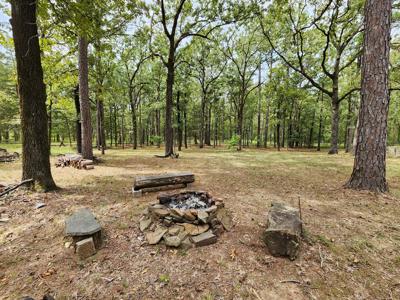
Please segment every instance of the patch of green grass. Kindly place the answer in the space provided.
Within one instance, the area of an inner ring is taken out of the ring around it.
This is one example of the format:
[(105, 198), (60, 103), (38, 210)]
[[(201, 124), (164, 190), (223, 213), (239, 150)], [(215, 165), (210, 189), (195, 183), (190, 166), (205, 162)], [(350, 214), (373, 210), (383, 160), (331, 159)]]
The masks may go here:
[(350, 248), (353, 252), (360, 252), (371, 249), (374, 249), (374, 245), (370, 242), (368, 240), (362, 239), (355, 239), (351, 241)]
[(170, 279), (169, 275), (167, 274), (161, 274), (159, 277), (159, 281), (166, 284), (169, 283)]

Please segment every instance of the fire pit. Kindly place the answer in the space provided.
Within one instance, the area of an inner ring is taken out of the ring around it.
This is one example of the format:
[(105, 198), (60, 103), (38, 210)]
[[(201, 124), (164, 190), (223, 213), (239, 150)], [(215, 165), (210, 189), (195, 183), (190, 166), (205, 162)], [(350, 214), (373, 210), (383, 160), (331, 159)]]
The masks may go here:
[(146, 208), (139, 225), (140, 229), (144, 233), (149, 244), (156, 244), (162, 242), (171, 247), (176, 247), (189, 248), (193, 246), (205, 246), (216, 242), (218, 237), (226, 230), (229, 231), (233, 227), (232, 219), (229, 213), (225, 208), (222, 200), (213, 198), (209, 193), (201, 191), (190, 191), (177, 194), (158, 196), (159, 203), (153, 204)]

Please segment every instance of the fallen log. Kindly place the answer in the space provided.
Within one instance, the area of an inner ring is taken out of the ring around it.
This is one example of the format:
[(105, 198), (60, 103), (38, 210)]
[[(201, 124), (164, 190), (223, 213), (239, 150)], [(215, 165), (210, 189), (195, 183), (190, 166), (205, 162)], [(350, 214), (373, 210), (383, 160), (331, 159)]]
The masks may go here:
[(13, 186), (6, 187), (4, 192), (0, 193), (0, 197), (1, 197), (11, 192), (12, 191), (16, 190), (16, 189), (25, 184), (32, 183), (33, 181), (33, 179), (26, 179), (28, 180), (24, 180), (20, 182), (20, 183)]
[(302, 226), (299, 210), (281, 203), (272, 203), (267, 219), (267, 227), (263, 237), (266, 244), (271, 254), (275, 256), (288, 256), (292, 261), (296, 258), (300, 249)]
[(157, 175), (149, 176), (140, 176), (135, 178), (134, 185), (134, 190), (140, 190), (146, 188), (150, 188), (164, 186), (182, 184), (186, 184), (191, 183), (195, 181), (194, 174), (192, 173), (172, 173), (170, 174)]

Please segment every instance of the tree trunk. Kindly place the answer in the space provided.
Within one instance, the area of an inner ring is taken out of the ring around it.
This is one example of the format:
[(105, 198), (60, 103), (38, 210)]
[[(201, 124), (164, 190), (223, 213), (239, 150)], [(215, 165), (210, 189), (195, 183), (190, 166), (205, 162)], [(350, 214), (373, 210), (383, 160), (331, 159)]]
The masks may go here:
[(200, 119), (201, 117), (200, 124), (200, 131), (199, 144), (199, 148), (203, 148), (204, 147), (205, 133), (205, 121), (206, 115), (205, 117), (206, 101), (206, 92), (203, 88), (201, 102), (201, 114)]
[(52, 109), (53, 103), (52, 98), (50, 98), (48, 112), (48, 131), (49, 149), (49, 154), (51, 154), (51, 146), (52, 128)]
[(367, 0), (365, 8), (365, 30), (363, 56), (361, 75), (362, 80), (361, 85), (361, 99), (359, 117), (359, 122), (353, 172), (346, 186), (350, 188), (359, 189), (364, 189), (379, 192), (386, 192), (388, 188), (386, 180), (386, 156), (387, 122), (389, 103), (389, 63), (390, 41), (391, 19), (391, 9), (392, 1), (388, 0)]
[(257, 123), (257, 148), (261, 147), (261, 94), (262, 96), (261, 89), (262, 91), (261, 84), (261, 62), (260, 62), (258, 78), (258, 82), (259, 86), (258, 91), (259, 95), (258, 96), (258, 106)]
[(74, 91), (74, 98), (76, 113), (76, 121), (75, 125), (76, 129), (75, 128), (76, 135), (77, 149), (77, 153), (81, 153), (82, 151), (82, 136), (80, 116), (81, 116), (80, 111), (79, 91), (79, 85), (77, 85)]
[(82, 138), (82, 158), (91, 160), (93, 159), (92, 138), (92, 131), (91, 116), (89, 95), (88, 70), (88, 43), (86, 37), (80, 36), (78, 41), (79, 55), (79, 90), (80, 102), (81, 116)]
[(243, 109), (242, 105), (239, 105), (237, 115), (237, 134), (239, 138), (238, 144), (237, 147), (237, 151), (241, 151), (242, 149), (243, 131)]
[(174, 49), (173, 42), (170, 46), (169, 56), (168, 61), (166, 87), (166, 102), (165, 125), (165, 157), (168, 157), (174, 154), (174, 140), (172, 122), (173, 98), (174, 73), (175, 73)]
[(101, 152), (103, 156), (105, 154), (106, 146), (106, 137), (105, 128), (105, 124), (104, 119), (105, 121), (104, 110), (104, 105), (103, 101), (100, 101), (100, 106), (99, 104), (100, 112), (100, 128), (101, 146)]
[(16, 0), (11, 2), (12, 14), (12, 18), (11, 22), (15, 48), (15, 54), (17, 66), (18, 88), (18, 94), (20, 98), (22, 137), (22, 170), (23, 168), (22, 180), (33, 179), (43, 190), (47, 191), (57, 189), (51, 173), (49, 155), (48, 124), (46, 108), (46, 89), (43, 80), (43, 72), (42, 68), (38, 35), (36, 15), (37, 2), (29, 0)]
[(132, 132), (133, 136), (132, 137), (133, 149), (137, 149), (137, 124), (136, 109), (134, 103), (131, 102), (131, 108), (132, 126)]
[(267, 148), (268, 137), (269, 127), (269, 120), (270, 108), (268, 98), (266, 99), (267, 103), (267, 106), (265, 118), (264, 138), (264, 148)]
[(350, 148), (349, 141), (349, 139), (351, 144), (351, 137), (347, 137), (350, 132), (349, 128), (351, 127), (352, 113), (352, 99), (351, 95), (349, 95), (348, 100), (348, 110), (346, 119), (345, 138), (345, 152), (348, 153)]
[[(187, 138), (188, 140), (187, 131), (187, 105), (186, 105), (185, 105), (183, 113), (184, 113), (184, 145), (186, 150), (188, 147), (188, 143)], [(185, 103), (187, 104), (187, 102)]]
[(178, 89), (176, 102), (177, 116), (177, 122), (178, 140), (178, 151), (181, 151), (182, 145), (182, 134), (183, 136), (182, 129), (181, 115), (180, 98), (180, 92)]
[(338, 92), (339, 94), (338, 87), (338, 80), (336, 79), (337, 80), (333, 80), (333, 94), (331, 100), (332, 110), (331, 131), (331, 147), (328, 153), (329, 154), (338, 154), (339, 132), (339, 121), (340, 113), (339, 109), (340, 103), (338, 97)]
[(313, 113), (312, 120), (309, 132), (308, 147), (309, 148), (313, 148), (314, 144), (314, 130), (315, 116), (316, 112), (315, 114), (315, 109), (314, 107)]

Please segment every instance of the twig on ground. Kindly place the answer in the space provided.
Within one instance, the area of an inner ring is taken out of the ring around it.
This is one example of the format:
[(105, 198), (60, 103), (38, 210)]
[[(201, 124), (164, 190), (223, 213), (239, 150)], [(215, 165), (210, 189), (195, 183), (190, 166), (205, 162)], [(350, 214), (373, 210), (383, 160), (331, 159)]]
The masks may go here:
[(319, 249), (320, 263), (320, 267), (323, 268), (323, 263), (325, 259), (322, 252), (321, 247), (319, 244)]
[(288, 283), (303, 284), (301, 282), (297, 280), (293, 280), (289, 279), (290, 280), (283, 280), (279, 282), (282, 283)]
[(0, 197), (1, 197), (7, 194), (23, 185), (29, 183), (33, 182), (33, 179), (26, 179), (28, 180), (24, 180), (18, 184), (14, 185), (13, 187), (7, 188), (6, 189), (4, 192), (0, 193)]
[(259, 295), (253, 287), (252, 290), (253, 294), (258, 298), (256, 299), (263, 300)]

